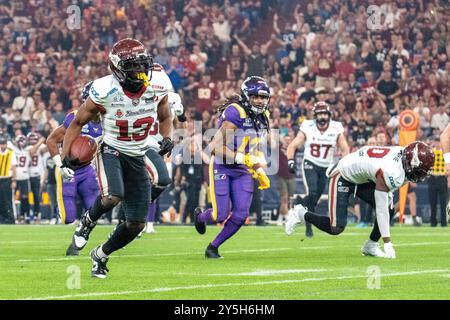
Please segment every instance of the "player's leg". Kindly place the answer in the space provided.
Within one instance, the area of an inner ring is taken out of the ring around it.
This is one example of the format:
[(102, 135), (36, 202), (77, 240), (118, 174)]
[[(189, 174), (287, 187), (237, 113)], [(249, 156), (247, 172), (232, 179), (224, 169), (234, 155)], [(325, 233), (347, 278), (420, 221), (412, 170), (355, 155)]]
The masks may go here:
[(144, 228), (150, 200), (150, 191), (151, 187), (149, 177), (145, 165), (144, 159), (140, 157), (132, 157), (121, 154), (121, 162), (123, 166), (124, 197), (122, 203), (125, 212), (126, 222), (117, 226), (106, 242), (91, 251), (91, 258), (93, 262), (92, 276), (102, 278), (106, 277), (107, 270), (106, 265), (110, 254), (124, 247), (129, 243), (133, 241)]
[[(318, 195), (319, 189), (318, 190), (319, 182), (319, 172), (316, 166), (308, 160), (304, 159), (302, 163), (302, 170), (304, 186), (305, 186), (306, 196), (303, 200), (303, 204), (310, 212), (314, 212), (320, 195)], [(312, 226), (309, 222), (305, 222), (306, 229), (305, 233), (308, 238), (313, 236)]]
[(338, 235), (345, 229), (347, 222), (347, 214), (349, 198), (356, 186), (342, 178), (340, 174), (337, 174), (329, 179), (328, 217), (309, 211), (301, 205), (296, 205), (290, 212), (285, 228), (285, 232), (289, 235), (293, 234), (294, 229), (297, 224), (305, 221), (309, 222), (319, 229), (331, 235)]
[(223, 222), (228, 216), (230, 209), (230, 169), (223, 168), (222, 166), (214, 164), (213, 159), (209, 166), (209, 182), (210, 196), (213, 207), (203, 211), (199, 208), (195, 208), (194, 215), (195, 227), (198, 233), (203, 234), (206, 232), (206, 224), (212, 224), (216, 222)]
[(73, 243), (78, 250), (81, 250), (87, 243), (90, 234), (96, 225), (98, 219), (105, 213), (111, 210), (123, 199), (124, 195), (123, 169), (119, 157), (120, 153), (109, 146), (103, 145), (101, 153), (96, 158), (97, 175), (100, 188), (100, 194), (95, 200), (93, 204), (82, 216), (74, 234)]
[(152, 184), (151, 197), (151, 201), (155, 201), (171, 182), (166, 164), (162, 156), (156, 151), (152, 149), (148, 149), (145, 155), (145, 162)]
[(76, 181), (63, 181), (60, 170), (56, 166), (55, 171), (55, 176), (57, 184), (56, 196), (59, 216), (62, 224), (69, 224), (75, 221), (77, 216), (76, 201)]
[(430, 223), (432, 227), (438, 226), (437, 225), (437, 203), (438, 197), (436, 176), (430, 176), (428, 182), (428, 191), (430, 207), (431, 212), (430, 213)]
[(288, 182), (290, 180), (280, 177), (278, 177), (277, 182), (278, 186), (278, 190), (280, 197), (280, 205), (278, 218), (277, 225), (282, 225), (287, 216), (289, 208)]
[(446, 176), (438, 176), (439, 199), (440, 207), (440, 219), (442, 228), (447, 226), (447, 218), (446, 207), (448, 198), (447, 191), (448, 193), (447, 188), (448, 183), (447, 178)]
[(100, 194), (100, 191), (96, 174), (95, 169), (91, 166), (87, 166), (81, 170), (84, 172), (77, 174), (77, 192), (83, 204), (83, 208), (91, 208)]
[(409, 205), (410, 213), (413, 220), (413, 225), (416, 226), (421, 226), (421, 224), (417, 217), (417, 199), (415, 189), (417, 188), (413, 187), (415, 188), (409, 188), (407, 197)]
[(252, 201), (254, 182), (251, 175), (245, 174), (230, 178), (230, 194), (232, 205), (231, 209), (232, 213), (230, 217), (226, 221), (222, 230), (211, 243), (205, 251), (205, 256), (208, 258), (219, 258), (218, 249), (225, 241), (231, 237), (244, 225), (249, 213), (250, 206)]
[(40, 210), (40, 196), (41, 192), (40, 187), (40, 176), (36, 176), (38, 177), (31, 177), (30, 180), (30, 186), (34, 201), (33, 208), (33, 214), (35, 218), (39, 218)]
[(30, 211), (29, 198), (29, 181), (30, 180), (27, 179), (23, 180), (17, 180), (17, 189), (19, 190), (20, 204), (20, 216), (18, 220), (21, 221), (25, 221), (25, 220), (29, 215)]
[(155, 217), (157, 212), (158, 206), (158, 199), (156, 199), (156, 200), (150, 203), (148, 209), (148, 211), (146, 219), (147, 223), (146, 222), (145, 232), (148, 233), (156, 233), (156, 231), (154, 228)]

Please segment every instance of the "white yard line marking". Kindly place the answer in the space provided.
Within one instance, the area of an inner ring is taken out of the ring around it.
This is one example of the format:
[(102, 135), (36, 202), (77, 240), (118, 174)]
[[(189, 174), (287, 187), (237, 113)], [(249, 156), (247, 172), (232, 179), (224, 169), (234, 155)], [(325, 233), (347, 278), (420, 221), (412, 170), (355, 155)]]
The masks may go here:
[[(276, 275), (291, 274), (319, 272), (324, 272), (329, 270), (325, 269), (285, 269), (283, 270), (263, 269), (261, 270), (257, 270), (250, 272), (237, 273), (215, 274), (205, 274), (205, 276), (229, 276), (233, 277), (238, 276), (269, 276)], [(178, 273), (178, 275), (195, 275), (192, 273)], [(194, 274), (198, 276), (200, 274)]]
[[(169, 253), (142, 254), (118, 255), (114, 256), (114, 258), (146, 257), (170, 256), (189, 255), (201, 255), (203, 251), (198, 251), (196, 252)], [(60, 258), (38, 259), (22, 259), (16, 261), (18, 262), (36, 262), (57, 261), (61, 261), (86, 260), (91, 258), (88, 256), (82, 256), (80, 257), (64, 257)], [(233, 253), (244, 253), (265, 252), (274, 252), (281, 251), (292, 250), (292, 248), (275, 248), (271, 249), (270, 248), (266, 249), (257, 249), (235, 250), (223, 251), (224, 254)]]
[[(18, 300), (39, 300), (62, 299), (87, 298), (90, 297), (115, 296), (119, 296), (135, 294), (166, 292), (184, 290), (205, 289), (209, 288), (228, 287), (255, 286), (285, 284), (309, 282), (316, 282), (332, 280), (340, 280), (349, 279), (368, 278), (365, 273), (362, 275), (342, 276), (334, 277), (310, 278), (291, 280), (279, 280), (269, 281), (229, 283), (221, 284), (212, 284), (171, 287), (164, 287), (140, 290), (131, 291), (103, 292), (95, 292), (79, 294), (63, 295), (56, 296), (34, 297), (19, 298)], [(381, 277), (392, 277), (399, 276), (416, 275), (432, 273), (441, 273), (448, 272), (448, 269), (438, 269), (434, 270), (427, 270), (404, 272), (382, 274)]]
[[(317, 250), (334, 248), (336, 246), (304, 246), (306, 247), (299, 246), (301, 247), (292, 248), (254, 249), (240, 250), (236, 250), (224, 251), (223, 254), (234, 253), (241, 253), (264, 252), (269, 252), (289, 250)], [(159, 257), (168, 256), (191, 255), (197, 255), (201, 253), (200, 251), (198, 252), (169, 253), (140, 254), (120, 255), (113, 256), (120, 258), (145, 257)], [(23, 259), (15, 260), (18, 262), (37, 262), (58, 261), (85, 260), (90, 258), (87, 256), (82, 256), (80, 257), (63, 257), (59, 258), (37, 259)], [(450, 242), (417, 242), (415, 243), (402, 243), (394, 244), (395, 247), (424, 246), (429, 245), (443, 245), (450, 244)]]

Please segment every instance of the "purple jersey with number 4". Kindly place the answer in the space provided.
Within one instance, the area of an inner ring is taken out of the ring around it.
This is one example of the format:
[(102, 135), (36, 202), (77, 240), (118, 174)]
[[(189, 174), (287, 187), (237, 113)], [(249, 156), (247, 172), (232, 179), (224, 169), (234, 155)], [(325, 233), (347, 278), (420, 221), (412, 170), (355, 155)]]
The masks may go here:
[[(225, 120), (232, 123), (238, 128), (233, 133), (234, 136), (232, 140), (227, 138), (227, 147), (231, 150), (235, 152), (249, 153), (256, 149), (261, 140), (265, 139), (267, 131), (258, 129), (253, 120), (249, 117), (243, 107), (236, 103), (234, 103), (225, 108), (219, 120), (218, 124), (220, 128)], [(232, 164), (228, 164), (220, 159), (215, 158), (215, 162), (222, 165), (226, 168), (249, 172), (245, 165)], [(262, 113), (261, 115), (257, 115), (260, 121), (264, 121)]]

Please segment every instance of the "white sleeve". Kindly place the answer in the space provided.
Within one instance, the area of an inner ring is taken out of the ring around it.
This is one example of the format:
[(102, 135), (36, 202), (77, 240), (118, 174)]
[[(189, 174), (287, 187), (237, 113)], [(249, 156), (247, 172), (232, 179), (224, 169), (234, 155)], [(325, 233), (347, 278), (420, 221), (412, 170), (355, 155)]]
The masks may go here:
[(89, 96), (93, 102), (99, 105), (104, 106), (108, 95), (107, 93), (107, 89), (104, 84), (104, 80), (101, 78), (102, 79), (98, 79), (93, 82), (89, 92)]
[(13, 151), (11, 155), (11, 166), (16, 166), (17, 164), (17, 158), (15, 152)]
[(375, 195), (376, 215), (377, 221), (381, 236), (384, 238), (386, 237), (390, 237), (390, 227), (389, 204), (389, 196), (388, 192), (380, 191), (375, 189)]

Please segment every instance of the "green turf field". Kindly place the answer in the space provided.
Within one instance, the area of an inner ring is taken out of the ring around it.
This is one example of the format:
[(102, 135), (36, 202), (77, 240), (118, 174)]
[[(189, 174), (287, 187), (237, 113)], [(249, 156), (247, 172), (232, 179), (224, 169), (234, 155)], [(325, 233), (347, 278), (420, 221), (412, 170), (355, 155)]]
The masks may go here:
[[(113, 226), (99, 226), (95, 229), (87, 246), (79, 257), (67, 258), (63, 255), (75, 226), (0, 226), (0, 299), (450, 299), (450, 229), (424, 227), (416, 228), (405, 226), (392, 228), (392, 235), (398, 258), (394, 260), (364, 257), (360, 253), (360, 248), (371, 230), (348, 227), (341, 236), (333, 237), (316, 230), (314, 239), (304, 239), (304, 226), (300, 227), (292, 237), (286, 237), (282, 227), (245, 227), (233, 238), (223, 245), (220, 252), (225, 258), (218, 260), (206, 260), (203, 255), (205, 247), (219, 231), (219, 227), (208, 227), (207, 233), (200, 237), (192, 227), (156, 226), (157, 234), (146, 235), (112, 255), (108, 265), (110, 272), (107, 279), (91, 278), (89, 251), (106, 238)], [(371, 275), (376, 274), (379, 269), (381, 273), (379, 280)], [(80, 275), (77, 282), (77, 269)]]

